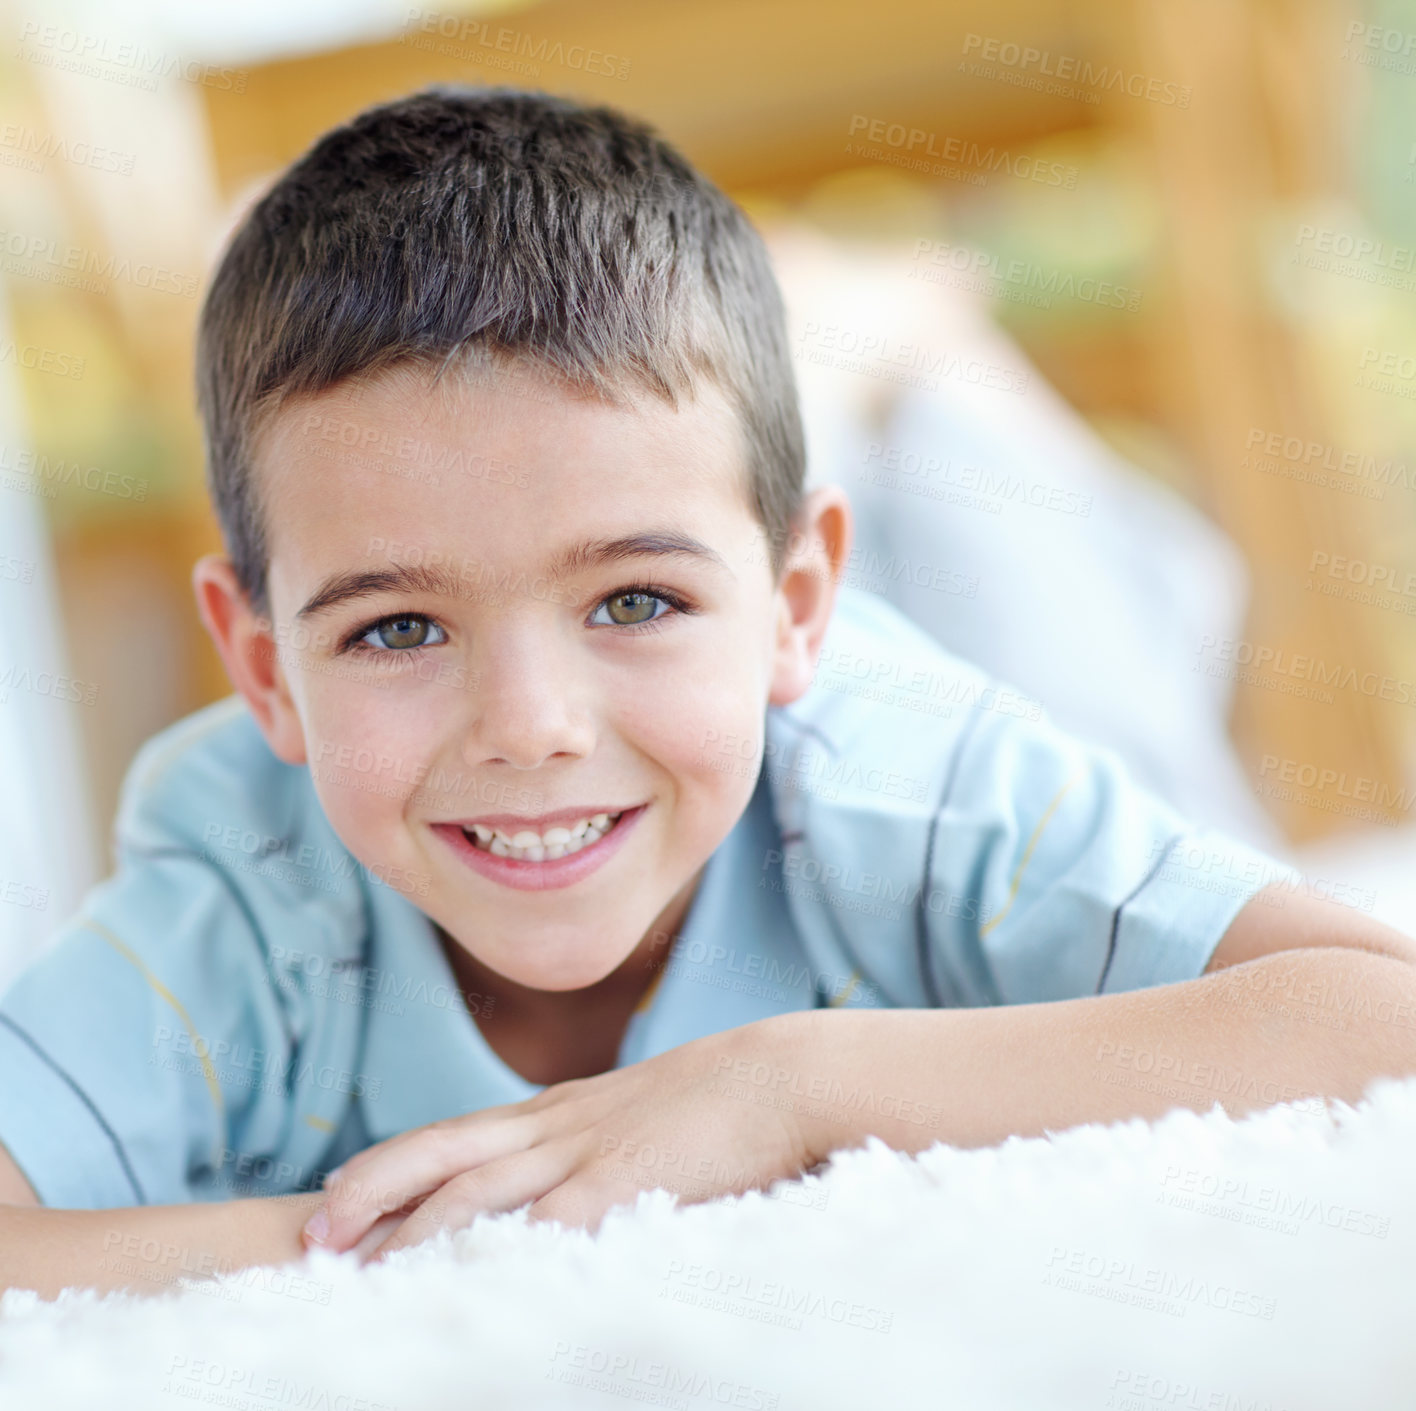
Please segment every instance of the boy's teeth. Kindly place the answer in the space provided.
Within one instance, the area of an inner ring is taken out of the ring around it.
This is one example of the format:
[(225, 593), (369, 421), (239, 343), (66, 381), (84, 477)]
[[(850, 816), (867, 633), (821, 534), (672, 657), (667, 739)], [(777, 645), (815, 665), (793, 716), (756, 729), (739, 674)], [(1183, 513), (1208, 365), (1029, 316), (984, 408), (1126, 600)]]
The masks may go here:
[(600, 813), (575, 823), (571, 828), (553, 826), (541, 834), (529, 829), (522, 829), (509, 836), (500, 830), (476, 823), (462, 831), (478, 845), (498, 856), (509, 857), (519, 860), (539, 862), (570, 855), (593, 843), (605, 834), (622, 815)]

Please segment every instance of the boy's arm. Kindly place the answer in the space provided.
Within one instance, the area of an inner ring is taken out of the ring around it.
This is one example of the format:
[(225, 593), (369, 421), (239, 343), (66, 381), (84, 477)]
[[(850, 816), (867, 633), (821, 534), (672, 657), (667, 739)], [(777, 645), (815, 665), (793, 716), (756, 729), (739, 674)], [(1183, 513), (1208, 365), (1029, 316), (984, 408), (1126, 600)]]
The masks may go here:
[(696, 1040), (624, 1069), (549, 1087), (532, 1099), (413, 1130), (347, 1160), (307, 1237), (332, 1249), (374, 1249), (368, 1227), (390, 1208), (389, 1195), (421, 1205), (378, 1246), (378, 1256), (490, 1212), (530, 1203), (529, 1216), (593, 1226), (610, 1206), (631, 1202), (640, 1186), (664, 1184), (698, 1201), (790, 1176), (873, 1135), (899, 1151), (918, 1152), (941, 1140), (966, 1148), (1088, 1123), (1157, 1117), (1177, 1105), (1205, 1111), (1218, 1102), (1232, 1114), (1312, 1096), (1358, 1101), (1375, 1077), (1416, 1075), (1416, 943), (1371, 919), (1280, 885), (1260, 892), (1238, 912), (1200, 978), (1080, 998), (957, 1009), (813, 1009), (777, 1015)]
[(181, 1279), (209, 1277), (256, 1265), (275, 1265), (299, 1261), (303, 1256), (299, 1230), (319, 1200), (317, 1193), (210, 1203), (92, 1210), (59, 1210), (36, 1206), (0, 1205), (0, 1291), (11, 1288), (32, 1289), (49, 1299), (68, 1286), (160, 1294)]
[(10, 1288), (32, 1289), (51, 1299), (67, 1286), (158, 1293), (185, 1277), (202, 1277), (253, 1266), (295, 1262), (304, 1256), (299, 1231), (321, 1197), (311, 1194), (218, 1203), (89, 1210), (54, 1210), (40, 1206), (32, 1187), (4, 1148), (0, 1146), (0, 1292)]
[(875, 1094), (875, 1103), (813, 1119), (805, 1141), (816, 1156), (875, 1135), (897, 1149), (918, 1152), (939, 1139), (974, 1147), (1085, 1123), (1156, 1117), (1178, 1105), (1206, 1112), (1216, 1101), (1232, 1115), (1302, 1098), (1360, 1100), (1373, 1078), (1416, 1075), (1416, 941), (1349, 908), (1277, 887), (1260, 892), (1239, 911), (1200, 978), (1151, 988), (1059, 1001), (974, 1009), (809, 1011), (772, 1018), (781, 1066), (802, 1081)]

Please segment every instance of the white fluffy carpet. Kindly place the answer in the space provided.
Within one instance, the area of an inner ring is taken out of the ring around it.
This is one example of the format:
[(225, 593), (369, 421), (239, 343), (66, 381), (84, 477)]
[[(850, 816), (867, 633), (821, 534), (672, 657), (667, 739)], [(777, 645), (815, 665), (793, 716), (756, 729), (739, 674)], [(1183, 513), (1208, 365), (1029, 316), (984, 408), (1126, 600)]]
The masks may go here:
[(1234, 1122), (1219, 1110), (1068, 1131), (971, 1153), (942, 1146), (908, 1159), (873, 1141), (866, 1150), (842, 1153), (817, 1177), (709, 1205), (679, 1207), (662, 1191), (607, 1219), (598, 1237), (526, 1222), (522, 1213), (485, 1218), (452, 1241), (411, 1250), (380, 1268), (317, 1253), (294, 1273), (249, 1272), (148, 1300), (70, 1292), (53, 1304), (13, 1292), (0, 1303), (0, 1406), (7, 1411), (144, 1411), (177, 1406), (227, 1406), (249, 1411), (431, 1411), (435, 1408), (617, 1407), (629, 1402), (690, 1408), (1077, 1408), (1092, 1411), (1268, 1411), (1347, 1407), (1371, 1411), (1416, 1407), (1416, 1080), (1378, 1082), (1358, 1107), (1286, 1105)]

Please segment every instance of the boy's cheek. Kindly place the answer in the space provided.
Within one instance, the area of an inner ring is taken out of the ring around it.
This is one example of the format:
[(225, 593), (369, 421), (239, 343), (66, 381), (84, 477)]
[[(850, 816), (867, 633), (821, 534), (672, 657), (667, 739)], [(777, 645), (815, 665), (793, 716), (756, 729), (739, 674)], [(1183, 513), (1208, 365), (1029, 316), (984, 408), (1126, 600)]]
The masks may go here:
[(699, 683), (699, 688), (676, 704), (674, 714), (678, 724), (675, 732), (677, 753), (684, 766), (701, 775), (756, 774), (755, 762), (763, 747), (767, 689), (751, 677), (751, 673), (741, 670), (730, 676), (726, 673)]
[[(660, 756), (662, 761), (676, 776), (676, 790), (681, 810), (691, 810), (696, 849), (712, 851), (728, 833), (750, 801), (758, 777), (763, 746), (763, 716), (727, 708), (727, 701), (718, 708), (681, 719), (682, 731), (673, 753)], [(687, 831), (691, 822), (681, 816), (678, 827)]]
[(431, 774), (429, 751), (441, 737), (412, 702), (389, 695), (376, 703), (347, 696), (341, 699), (310, 700), (306, 739), (309, 763), (317, 794), (333, 829), (361, 861), (393, 862), (385, 855), (396, 845), (406, 802), (425, 785)]

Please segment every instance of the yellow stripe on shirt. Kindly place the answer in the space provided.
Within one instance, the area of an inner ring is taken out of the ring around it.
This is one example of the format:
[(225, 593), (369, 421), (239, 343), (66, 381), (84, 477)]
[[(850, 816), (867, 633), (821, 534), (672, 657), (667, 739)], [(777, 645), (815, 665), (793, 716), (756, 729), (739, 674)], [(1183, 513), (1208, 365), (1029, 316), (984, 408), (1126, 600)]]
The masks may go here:
[(137, 954), (105, 927), (89, 918), (83, 918), (82, 924), (96, 932), (114, 949), (135, 967), (154, 991), (177, 1013), (192, 1040), (194, 1052), (200, 1061), (205, 1079), (223, 1126), (225, 1122), (224, 1097), (209, 1055), (209, 1046), (197, 1032), (191, 1019), (184, 1007), (164, 984), (154, 975)]
[(1052, 819), (1065, 795), (1084, 776), (1079, 772), (1061, 788), (1049, 804), (1038, 823), (1012, 877), (1007, 899), (1000, 911), (980, 928), (980, 937), (985, 936), (1007, 916), (1017, 896), (1023, 874), (1044, 831)]

